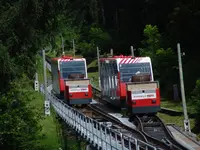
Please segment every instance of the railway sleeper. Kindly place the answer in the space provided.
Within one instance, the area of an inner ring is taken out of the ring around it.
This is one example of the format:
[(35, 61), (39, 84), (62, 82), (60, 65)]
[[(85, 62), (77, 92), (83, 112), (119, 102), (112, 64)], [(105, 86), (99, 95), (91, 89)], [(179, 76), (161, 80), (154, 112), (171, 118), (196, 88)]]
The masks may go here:
[(152, 130), (162, 132), (164, 132), (163, 128), (159, 126), (158, 127), (154, 126), (156, 127), (149, 126), (151, 127), (146, 126), (148, 127), (144, 127), (143, 129)]
[(170, 147), (173, 147), (173, 143), (168, 140), (169, 139), (163, 138), (162, 141), (167, 145)]
[(158, 132), (163, 133), (164, 136), (165, 134), (165, 132), (160, 128), (149, 127), (145, 127), (144, 130), (144, 131), (149, 132)]
[(156, 133), (158, 134), (155, 133), (153, 134), (148, 134), (148, 135), (153, 137), (159, 140), (164, 139), (162, 138), (167, 138), (161, 134)]
[(159, 127), (160, 126), (161, 128), (162, 124), (159, 122), (154, 122), (150, 123), (142, 123), (143, 127)]

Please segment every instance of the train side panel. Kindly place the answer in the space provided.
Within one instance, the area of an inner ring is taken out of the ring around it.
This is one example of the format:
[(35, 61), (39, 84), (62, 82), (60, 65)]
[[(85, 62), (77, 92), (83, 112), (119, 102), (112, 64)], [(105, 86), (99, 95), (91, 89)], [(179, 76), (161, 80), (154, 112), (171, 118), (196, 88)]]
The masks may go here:
[(89, 104), (92, 100), (92, 87), (90, 83), (90, 80), (88, 79), (83, 79), (79, 80), (65, 80), (65, 99), (68, 104), (72, 105), (77, 104), (75, 105), (84, 104)]
[(102, 98), (104, 98), (110, 103), (116, 106), (120, 106), (120, 96), (118, 92), (119, 91), (118, 76), (118, 72), (116, 60), (109, 59), (107, 60), (101, 59), (100, 68), (100, 72), (101, 86), (101, 90)]
[(58, 66), (58, 61), (56, 60), (52, 60), (51, 67), (51, 69), (52, 73), (51, 71), (52, 77), (52, 88), (54, 92), (58, 95), (60, 95), (60, 83), (59, 79), (60, 81)]
[(60, 66), (60, 59), (55, 58), (53, 59), (52, 60), (51, 66), (52, 72), (51, 71), (52, 77), (52, 86), (53, 90), (57, 96), (61, 97), (62, 99), (64, 95), (64, 80), (61, 75)]

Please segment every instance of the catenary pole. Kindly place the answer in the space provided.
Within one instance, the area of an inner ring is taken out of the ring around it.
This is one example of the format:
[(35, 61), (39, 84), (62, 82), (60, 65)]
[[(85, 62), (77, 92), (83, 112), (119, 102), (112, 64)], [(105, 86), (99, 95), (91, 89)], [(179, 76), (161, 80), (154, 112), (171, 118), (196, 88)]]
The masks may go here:
[(50, 115), (50, 102), (48, 98), (47, 91), (47, 83), (46, 68), (46, 63), (45, 54), (45, 50), (42, 50), (43, 58), (43, 65), (44, 79), (44, 87), (45, 101), (44, 100), (45, 104), (44, 102), (45, 110), (45, 115)]
[(64, 42), (62, 34), (61, 36), (62, 48), (62, 54), (65, 55), (64, 48)]
[(132, 45), (131, 48), (131, 55), (134, 59), (135, 55), (134, 54), (134, 49)]
[(75, 58), (75, 42), (73, 38), (72, 42), (73, 44), (73, 48), (74, 56)]
[(110, 52), (110, 54), (113, 58), (113, 49), (111, 47)]
[(100, 79), (100, 60), (99, 47), (97, 47), (97, 56), (98, 66), (98, 70), (99, 78), (98, 76), (99, 84), (100, 89), (101, 89), (101, 85), (100, 82), (101, 84)]
[(182, 102), (184, 114), (184, 127), (186, 132), (191, 132), (189, 119), (188, 118), (187, 109), (185, 96), (184, 83), (183, 74), (182, 65), (181, 52), (180, 43), (178, 43), (177, 46), (178, 56), (179, 70), (180, 80), (181, 90)]
[(43, 72), (44, 80), (44, 84), (45, 98), (45, 102), (47, 99), (47, 83), (46, 70), (46, 65), (45, 54), (45, 50), (42, 50), (43, 60)]

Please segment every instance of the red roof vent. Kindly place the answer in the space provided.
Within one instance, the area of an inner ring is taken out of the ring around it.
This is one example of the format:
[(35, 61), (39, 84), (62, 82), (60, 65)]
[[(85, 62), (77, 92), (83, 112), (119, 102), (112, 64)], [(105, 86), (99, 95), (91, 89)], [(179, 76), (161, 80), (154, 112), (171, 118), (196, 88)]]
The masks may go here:
[(73, 60), (73, 57), (71, 56), (62, 56), (63, 59), (68, 59)]
[(112, 57), (114, 58), (131, 58), (133, 56), (128, 56), (121, 55), (117, 56)]

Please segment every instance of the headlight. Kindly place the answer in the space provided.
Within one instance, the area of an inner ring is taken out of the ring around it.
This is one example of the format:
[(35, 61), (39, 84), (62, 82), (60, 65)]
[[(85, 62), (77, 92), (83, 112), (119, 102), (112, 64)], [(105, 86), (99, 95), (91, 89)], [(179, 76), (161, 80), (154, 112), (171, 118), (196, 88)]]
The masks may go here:
[(152, 103), (156, 103), (156, 100), (152, 100)]
[(133, 104), (136, 104), (136, 101), (132, 101)]

